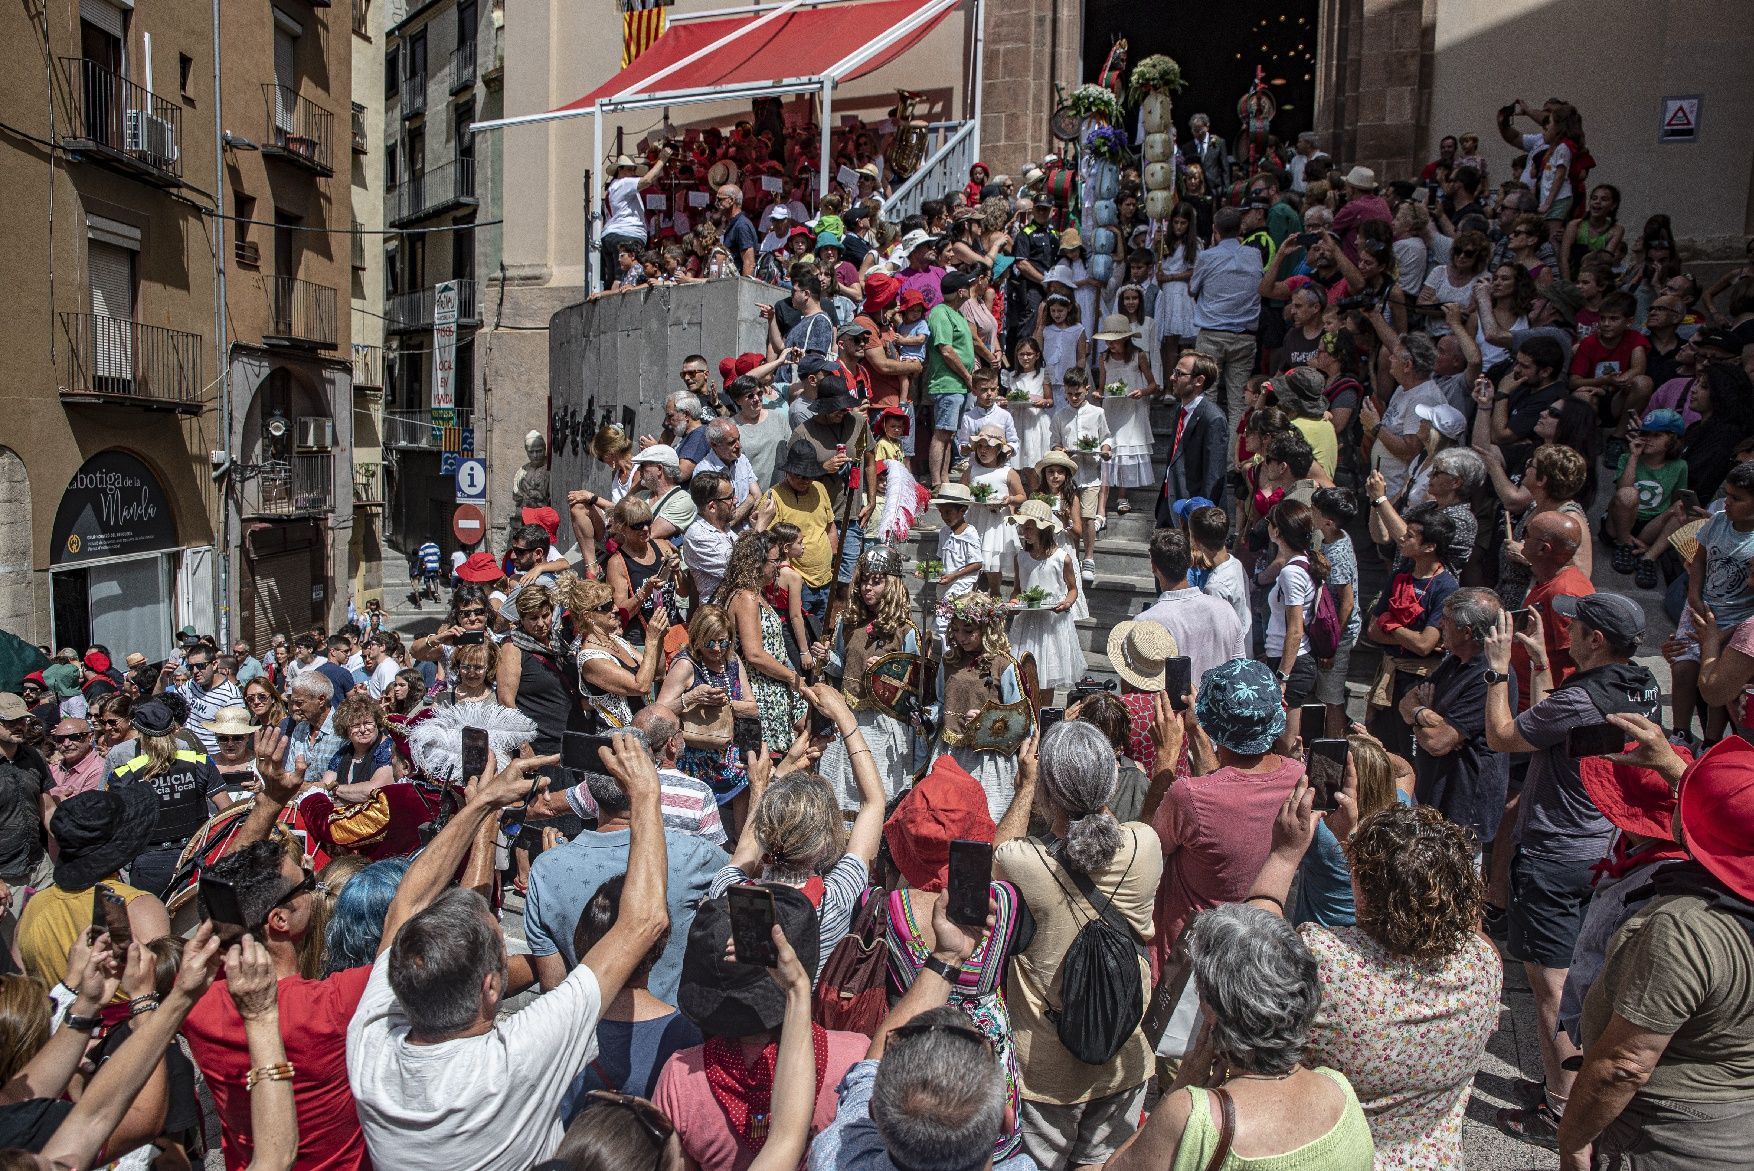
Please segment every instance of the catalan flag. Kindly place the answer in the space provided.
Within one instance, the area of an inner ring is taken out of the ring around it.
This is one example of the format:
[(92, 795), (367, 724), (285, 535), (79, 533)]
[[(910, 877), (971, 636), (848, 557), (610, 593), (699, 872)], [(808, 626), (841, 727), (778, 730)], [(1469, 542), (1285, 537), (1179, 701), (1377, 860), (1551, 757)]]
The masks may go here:
[(666, 5), (658, 0), (623, 0), (623, 44), (622, 65), (623, 69), (634, 61), (662, 35), (666, 25), (665, 11)]

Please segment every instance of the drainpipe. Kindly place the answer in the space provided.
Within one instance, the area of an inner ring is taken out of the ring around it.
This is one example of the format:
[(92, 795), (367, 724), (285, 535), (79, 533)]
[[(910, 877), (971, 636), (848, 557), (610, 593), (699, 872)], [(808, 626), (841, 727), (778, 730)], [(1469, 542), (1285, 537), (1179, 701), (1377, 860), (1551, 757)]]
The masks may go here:
[(213, 47), (213, 128), (215, 159), (214, 198), (219, 210), (215, 218), (215, 348), (218, 373), (217, 389), (219, 413), (218, 448), (227, 462), (218, 484), (218, 528), (215, 551), (216, 568), (215, 605), (220, 646), (231, 645), (230, 575), (230, 501), (232, 405), (229, 366), (227, 320), (227, 189), (224, 167), (224, 137), (221, 92), (221, 33), (220, 0), (212, 0), (211, 28)]

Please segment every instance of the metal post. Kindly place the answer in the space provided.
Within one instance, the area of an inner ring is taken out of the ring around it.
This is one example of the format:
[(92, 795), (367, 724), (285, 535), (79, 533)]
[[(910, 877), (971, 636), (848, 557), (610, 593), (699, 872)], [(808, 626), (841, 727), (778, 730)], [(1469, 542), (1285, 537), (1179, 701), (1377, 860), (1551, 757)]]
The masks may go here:
[[(220, 646), (231, 646), (230, 609), (231, 572), (230, 503), (233, 404), (228, 355), (227, 270), (228, 265), (227, 222), (224, 213), (213, 216), (215, 259), (215, 343), (218, 372), (216, 389), (218, 401), (218, 450), (225, 452), (228, 463), (225, 476), (220, 477), (217, 494), (218, 526), (215, 551), (217, 567), (214, 597)], [(215, 155), (214, 199), (224, 208), (225, 194), (229, 189), (226, 178), (221, 75), (222, 52), (220, 0), (212, 0), (211, 21), (214, 93), (213, 98), (213, 135)]]
[(585, 285), (588, 293), (602, 292), (599, 276), (601, 239), (602, 176), (604, 151), (604, 132), (602, 102), (597, 102), (594, 109), (594, 145), (593, 164), (590, 175), (590, 202), (586, 217), (587, 245), (587, 271)]
[(818, 187), (818, 201), (828, 193), (830, 180), (831, 150), (830, 125), (833, 89), (835, 83), (833, 77), (823, 77), (821, 89), (819, 128), (820, 140)]
[(972, 75), (970, 86), (972, 93), (971, 113), (970, 118), (974, 125), (974, 141), (972, 153), (976, 158), (980, 157), (980, 142), (984, 73), (984, 32), (985, 0), (973, 0), (974, 6), (972, 65)]

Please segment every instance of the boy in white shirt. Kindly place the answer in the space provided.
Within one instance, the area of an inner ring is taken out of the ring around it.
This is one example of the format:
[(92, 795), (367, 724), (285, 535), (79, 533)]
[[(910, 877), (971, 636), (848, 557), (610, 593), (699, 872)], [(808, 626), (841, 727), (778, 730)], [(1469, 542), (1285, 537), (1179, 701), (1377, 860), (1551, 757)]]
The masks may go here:
[(1070, 456), (1079, 467), (1073, 482), (1078, 490), (1083, 520), (1081, 577), (1086, 586), (1094, 582), (1095, 570), (1093, 547), (1099, 524), (1098, 514), (1103, 464), (1112, 456), (1113, 450), (1107, 415), (1100, 404), (1089, 401), (1089, 374), (1081, 367), (1073, 367), (1064, 374), (1063, 392), (1067, 405), (1055, 411), (1052, 422), (1055, 446)]
[[(969, 485), (950, 481), (937, 488), (930, 501), (938, 510), (942, 523), (939, 529), (937, 560), (942, 564), (937, 578), (940, 601), (973, 592), (984, 568), (984, 556), (980, 534), (967, 519), (968, 508), (975, 502)], [(935, 619), (938, 636), (942, 641), (947, 629), (947, 620), (941, 613)], [(923, 570), (915, 570), (924, 577)]]
[(1250, 606), (1248, 576), (1240, 561), (1228, 552), (1230, 518), (1222, 507), (1212, 506), (1195, 510), (1188, 518), (1188, 533), (1194, 548), (1196, 562), (1210, 571), (1203, 586), (1204, 593), (1220, 598), (1231, 605), (1241, 622), (1246, 645), (1252, 645), (1252, 618)]
[(1001, 400), (998, 372), (990, 367), (981, 367), (972, 373), (972, 400), (965, 409), (956, 437), (959, 450), (967, 452), (974, 437), (985, 426), (998, 426), (1005, 432), (1006, 442), (1016, 449), (1019, 442), (1013, 414)]

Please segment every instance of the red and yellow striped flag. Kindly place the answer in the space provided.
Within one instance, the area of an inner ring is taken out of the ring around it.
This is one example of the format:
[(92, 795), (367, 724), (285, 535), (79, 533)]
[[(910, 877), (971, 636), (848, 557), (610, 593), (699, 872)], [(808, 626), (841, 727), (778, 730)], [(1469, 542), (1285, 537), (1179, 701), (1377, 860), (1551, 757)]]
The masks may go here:
[(651, 6), (625, 10), (623, 14), (623, 41), (622, 68), (627, 67), (658, 39), (665, 29), (665, 7), (655, 4)]

